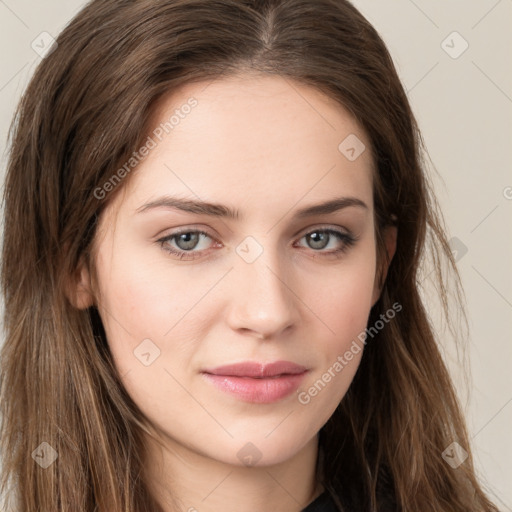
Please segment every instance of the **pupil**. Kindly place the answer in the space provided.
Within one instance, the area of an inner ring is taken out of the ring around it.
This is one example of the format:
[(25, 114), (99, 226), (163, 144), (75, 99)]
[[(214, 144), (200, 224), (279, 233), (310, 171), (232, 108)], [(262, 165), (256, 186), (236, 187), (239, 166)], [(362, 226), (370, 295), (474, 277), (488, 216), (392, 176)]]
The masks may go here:
[(329, 234), (328, 233), (318, 232), (314, 232), (309, 235), (310, 246), (313, 248), (317, 249), (321, 249), (325, 247), (328, 243), (329, 238)]
[(176, 243), (180, 249), (185, 250), (189, 250), (193, 249), (198, 242), (199, 234), (197, 233), (182, 233), (178, 238)]

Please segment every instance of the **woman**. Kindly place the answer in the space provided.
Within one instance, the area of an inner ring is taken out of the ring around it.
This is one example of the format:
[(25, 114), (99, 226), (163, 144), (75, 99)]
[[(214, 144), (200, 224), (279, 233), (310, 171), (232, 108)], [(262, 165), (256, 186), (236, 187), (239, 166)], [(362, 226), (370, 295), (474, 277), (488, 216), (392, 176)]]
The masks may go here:
[(418, 276), (428, 234), (439, 277), (439, 291), (445, 305), (447, 296), (441, 273), (442, 256), (456, 270), (421, 162), (421, 136), (385, 45), (372, 27), (349, 2), (329, 0), (96, 0), (87, 5), (63, 32), (33, 77), (16, 114), (5, 192), (5, 238), (2, 264), (6, 335), (1, 364), (3, 491), (17, 511), (210, 511), (214, 510), (495, 511), (476, 479), (463, 418), (418, 291)]

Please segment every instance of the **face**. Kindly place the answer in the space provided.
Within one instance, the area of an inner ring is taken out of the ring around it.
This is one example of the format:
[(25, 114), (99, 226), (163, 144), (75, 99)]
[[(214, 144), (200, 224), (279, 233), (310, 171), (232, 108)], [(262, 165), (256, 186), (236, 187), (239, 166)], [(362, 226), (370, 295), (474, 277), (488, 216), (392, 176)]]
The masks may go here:
[(372, 188), (372, 163), (367, 136), (345, 109), (315, 89), (277, 77), (236, 76), (210, 83), (190, 84), (159, 102), (145, 151), (140, 150), (141, 161), (103, 214), (95, 240), (96, 288), (94, 293), (114, 359), (127, 391), (167, 446), (179, 447), (228, 464), (273, 464), (287, 460), (312, 441), (345, 395), (360, 362), (363, 347), (357, 336), (365, 330), (371, 307), (378, 298)]

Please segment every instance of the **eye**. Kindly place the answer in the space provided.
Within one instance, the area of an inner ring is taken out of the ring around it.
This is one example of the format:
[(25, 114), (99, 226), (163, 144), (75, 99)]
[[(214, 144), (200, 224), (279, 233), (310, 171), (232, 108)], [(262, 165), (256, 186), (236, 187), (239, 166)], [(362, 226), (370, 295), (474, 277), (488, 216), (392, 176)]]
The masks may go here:
[[(183, 231), (172, 233), (162, 238), (157, 241), (165, 251), (181, 260), (192, 260), (201, 257), (204, 252), (213, 247), (223, 247), (220, 243), (215, 240), (206, 231), (188, 229)], [(335, 256), (345, 252), (357, 242), (356, 236), (331, 228), (316, 229), (307, 233), (300, 238), (300, 241), (304, 240), (307, 245), (299, 244), (299, 246), (311, 249), (315, 252), (327, 256)]]
[[(330, 228), (328, 229), (317, 229), (304, 235), (300, 240), (305, 240), (306, 247), (312, 249), (316, 252), (320, 252), (328, 254), (336, 254), (344, 252), (354, 245), (357, 240), (353, 235)], [(300, 246), (305, 247), (301, 243)]]
[(211, 246), (211, 242), (207, 240), (214, 241), (205, 231), (189, 230), (171, 234), (159, 240), (158, 241), (164, 250), (176, 256), (180, 259), (193, 259), (199, 256), (200, 253), (206, 250)]

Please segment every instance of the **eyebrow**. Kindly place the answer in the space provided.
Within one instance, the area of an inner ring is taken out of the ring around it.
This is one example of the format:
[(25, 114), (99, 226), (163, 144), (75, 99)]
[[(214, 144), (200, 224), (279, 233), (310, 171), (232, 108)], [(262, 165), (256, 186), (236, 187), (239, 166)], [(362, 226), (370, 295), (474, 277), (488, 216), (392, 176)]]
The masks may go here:
[[(139, 213), (161, 208), (166, 209), (177, 209), (185, 212), (237, 220), (241, 217), (239, 211), (222, 204), (206, 202), (198, 200), (190, 200), (168, 196), (163, 196), (143, 205), (136, 210)], [(358, 207), (368, 210), (368, 206), (361, 200), (355, 197), (338, 197), (321, 203), (305, 207), (299, 210), (295, 213), (295, 217), (299, 218), (303, 218), (317, 215), (333, 213), (342, 209), (350, 207)]]

